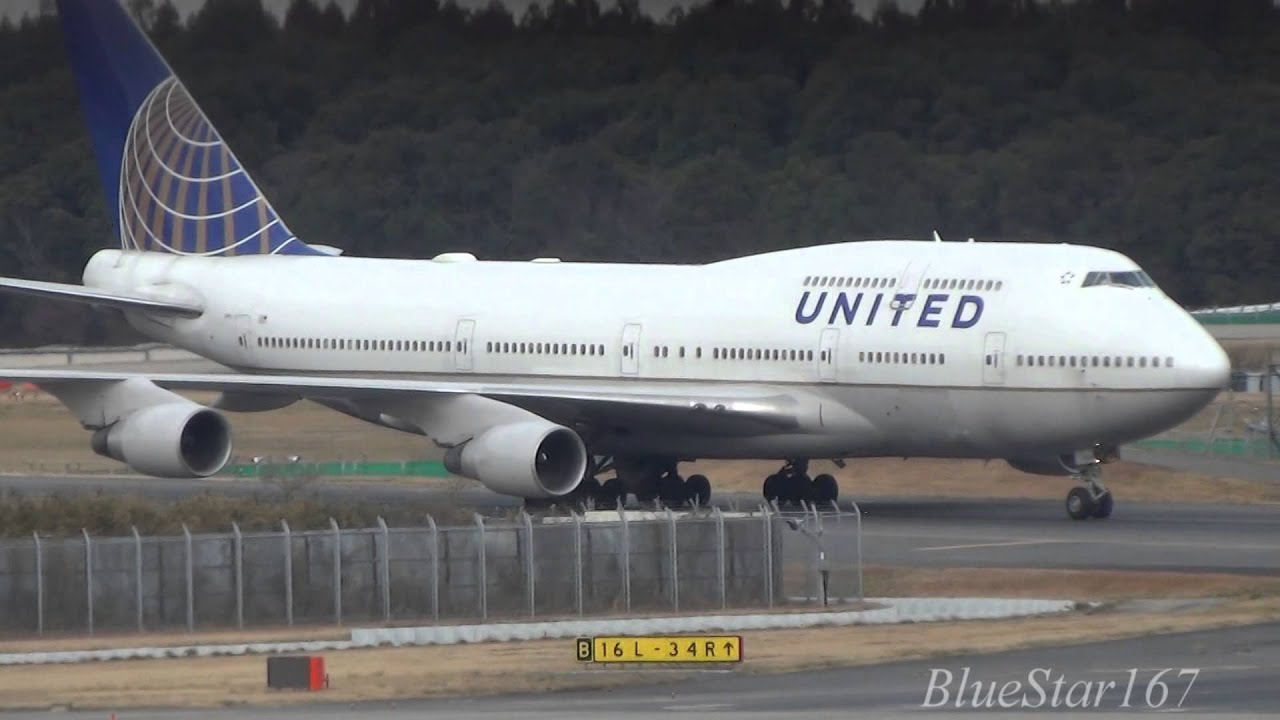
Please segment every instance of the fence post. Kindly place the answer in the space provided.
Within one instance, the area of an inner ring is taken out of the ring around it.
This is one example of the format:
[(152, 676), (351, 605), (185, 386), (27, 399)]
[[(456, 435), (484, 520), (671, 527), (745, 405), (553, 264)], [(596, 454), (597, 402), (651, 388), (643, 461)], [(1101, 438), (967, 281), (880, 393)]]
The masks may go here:
[(37, 635), (43, 635), (44, 627), (44, 614), (45, 608), (44, 593), (43, 548), (38, 532), (33, 531), (35, 558), (35, 573), (37, 604)]
[(439, 545), (438, 528), (432, 516), (427, 514), (427, 519), (431, 534), (432, 558), (432, 597), (433, 619), (438, 621), (440, 616), (439, 607)]
[(679, 581), (678, 568), (677, 521), (675, 513), (669, 508), (667, 509), (670, 531), (669, 558), (671, 573), (672, 601), (673, 610), (679, 612)]
[(765, 584), (767, 607), (774, 608), (773, 562), (772, 519), (768, 504), (761, 504), (761, 514), (763, 521)]
[(857, 550), (857, 575), (858, 579), (857, 583), (858, 591), (857, 597), (860, 602), (864, 599), (863, 574), (863, 542), (861, 516), (861, 510), (856, 500), (850, 500), (855, 512), (855, 526)]
[(378, 516), (377, 521), (381, 532), (382, 544), (382, 552), (380, 558), (380, 581), (382, 588), (383, 621), (389, 623), (391, 619), (390, 569), (389, 564), (389, 529), (383, 517)]
[(234, 580), (236, 591), (236, 619), (238, 629), (244, 629), (244, 594), (243, 571), (243, 537), (237, 523), (233, 520), (231, 524), (233, 535), (233, 546)]
[(535, 580), (534, 543), (532, 517), (522, 508), (521, 513), (526, 532), (526, 556), (525, 561), (526, 583), (526, 591), (529, 615), (534, 618), (536, 611), (536, 591)]
[(475, 519), (477, 528), (478, 548), (478, 600), (481, 618), (487, 620), (487, 582), (485, 529), (483, 517), (476, 512)]
[(713, 514), (716, 524), (717, 570), (717, 577), (719, 586), (720, 606), (723, 610), (727, 607), (726, 566), (725, 557), (726, 550), (724, 518), (722, 512), (718, 506), (713, 506)]
[(575, 509), (572, 513), (575, 529), (574, 545), (575, 559), (575, 593), (577, 613), (581, 617), (584, 612), (583, 571), (582, 532), (582, 518)]
[(188, 632), (194, 632), (194, 599), (193, 592), (194, 588), (193, 555), (192, 538), (187, 525), (183, 522), (182, 527), (184, 539), (185, 569), (186, 599), (186, 613)]
[(622, 537), (622, 563), (624, 590), (624, 605), (626, 612), (630, 612), (632, 607), (631, 594), (630, 567), (630, 543), (628, 518), (621, 499), (619, 498), (617, 508), (621, 521)]
[(292, 627), (294, 623), (293, 608), (292, 550), (292, 535), (290, 527), (286, 520), (282, 519), (281, 524), (283, 533), (285, 589), (285, 605), (287, 625)]
[(92, 542), (86, 528), (82, 528), (82, 534), (85, 544), (85, 566), (86, 588), (87, 612), (87, 631), (91, 636), (94, 632), (93, 589), (93, 575)]
[(143, 585), (143, 558), (142, 539), (136, 527), (131, 525), (131, 530), (135, 543), (135, 597), (136, 619), (137, 628), (139, 632), (144, 632)]
[(335, 621), (337, 625), (342, 626), (342, 570), (341, 547), (341, 531), (337, 522), (334, 518), (330, 517), (329, 522), (334, 538), (333, 563), (333, 574), (334, 578), (333, 585)]

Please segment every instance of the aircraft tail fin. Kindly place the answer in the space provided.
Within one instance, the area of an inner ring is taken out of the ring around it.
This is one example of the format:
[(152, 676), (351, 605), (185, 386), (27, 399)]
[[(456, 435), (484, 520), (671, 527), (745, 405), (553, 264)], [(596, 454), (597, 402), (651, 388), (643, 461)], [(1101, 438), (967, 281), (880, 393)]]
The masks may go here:
[(57, 0), (57, 6), (64, 37), (116, 232), (123, 248), (188, 255), (328, 254), (306, 245), (291, 232), (144, 32), (117, 0)]

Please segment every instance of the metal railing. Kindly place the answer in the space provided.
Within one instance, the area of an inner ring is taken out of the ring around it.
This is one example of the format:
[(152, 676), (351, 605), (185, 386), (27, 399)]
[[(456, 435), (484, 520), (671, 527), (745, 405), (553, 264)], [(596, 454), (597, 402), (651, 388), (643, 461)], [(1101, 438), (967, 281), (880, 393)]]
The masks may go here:
[[(429, 518), (423, 527), (395, 528), (380, 520), (375, 528), (346, 529), (333, 520), (327, 530), (297, 532), (283, 521), (276, 532), (245, 532), (233, 523), (229, 533), (193, 534), (184, 527), (180, 536), (95, 537), (83, 530), (79, 537), (54, 539), (40, 536), (0, 543), (0, 627), (9, 634), (78, 633), (131, 630), (238, 628), (303, 624), (385, 623), (692, 611), (763, 607), (802, 600), (785, 576), (811, 561), (799, 534), (784, 530), (789, 514), (763, 507), (745, 513), (715, 509), (684, 512), (591, 511), (561, 516), (534, 517), (523, 512), (511, 519), (495, 520), (476, 515), (470, 526), (442, 527)], [(850, 513), (819, 516), (818, 523), (842, 522)], [(856, 584), (861, 595), (861, 563)]]

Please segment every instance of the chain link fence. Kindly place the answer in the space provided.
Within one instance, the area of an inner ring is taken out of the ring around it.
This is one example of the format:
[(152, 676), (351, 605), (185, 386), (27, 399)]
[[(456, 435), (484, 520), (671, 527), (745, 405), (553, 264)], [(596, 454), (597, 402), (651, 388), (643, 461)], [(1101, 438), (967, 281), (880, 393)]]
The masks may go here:
[(795, 519), (764, 507), (750, 512), (701, 511), (692, 513), (595, 511), (582, 514), (492, 520), (476, 515), (471, 525), (411, 527), (342, 528), (332, 520), (329, 530), (294, 532), (284, 522), (277, 532), (242, 532), (233, 524), (231, 533), (149, 537), (135, 533), (130, 537), (33, 538), (0, 543), (0, 630), (9, 635), (212, 629), (327, 624), (439, 622), (756, 608), (816, 600), (814, 539), (787, 528)]
[(1280, 434), (1273, 429), (1277, 419), (1276, 401), (1280, 396), (1280, 375), (1274, 365), (1267, 373), (1236, 373), (1232, 380), (1233, 388), (1220, 393), (1214, 401), (1194, 417), (1177, 427), (1153, 437), (1133, 443), (1134, 447), (1146, 450), (1167, 451), (1242, 460), (1272, 460), (1280, 458)]

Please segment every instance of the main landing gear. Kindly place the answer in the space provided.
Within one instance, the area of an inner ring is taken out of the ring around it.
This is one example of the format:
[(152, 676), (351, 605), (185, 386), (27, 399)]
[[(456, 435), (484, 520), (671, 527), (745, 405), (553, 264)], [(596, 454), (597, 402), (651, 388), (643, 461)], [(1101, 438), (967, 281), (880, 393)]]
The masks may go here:
[(1113, 497), (1109, 489), (1102, 483), (1100, 464), (1086, 466), (1077, 476), (1082, 484), (1074, 488), (1068, 493), (1065, 504), (1068, 515), (1074, 520), (1097, 519), (1105, 519), (1111, 516), (1114, 504)]
[[(643, 458), (625, 458), (621, 460), (607, 456), (597, 456), (592, 458), (585, 478), (576, 490), (553, 503), (584, 507), (591, 505), (599, 509), (614, 509), (620, 500), (624, 503), (632, 493), (639, 503), (652, 506), (656, 502), (671, 508), (695, 505), (703, 507), (710, 505), (711, 487), (707, 476), (695, 474), (685, 478), (678, 474), (678, 461), (669, 459)], [(611, 472), (615, 475), (602, 481), (597, 477)]]
[(767, 502), (782, 504), (791, 503), (796, 504), (807, 503), (826, 506), (838, 501), (839, 487), (835, 478), (829, 474), (821, 474), (811, 479), (808, 475), (808, 459), (793, 459), (787, 461), (778, 472), (767, 477), (763, 484), (763, 496)]

